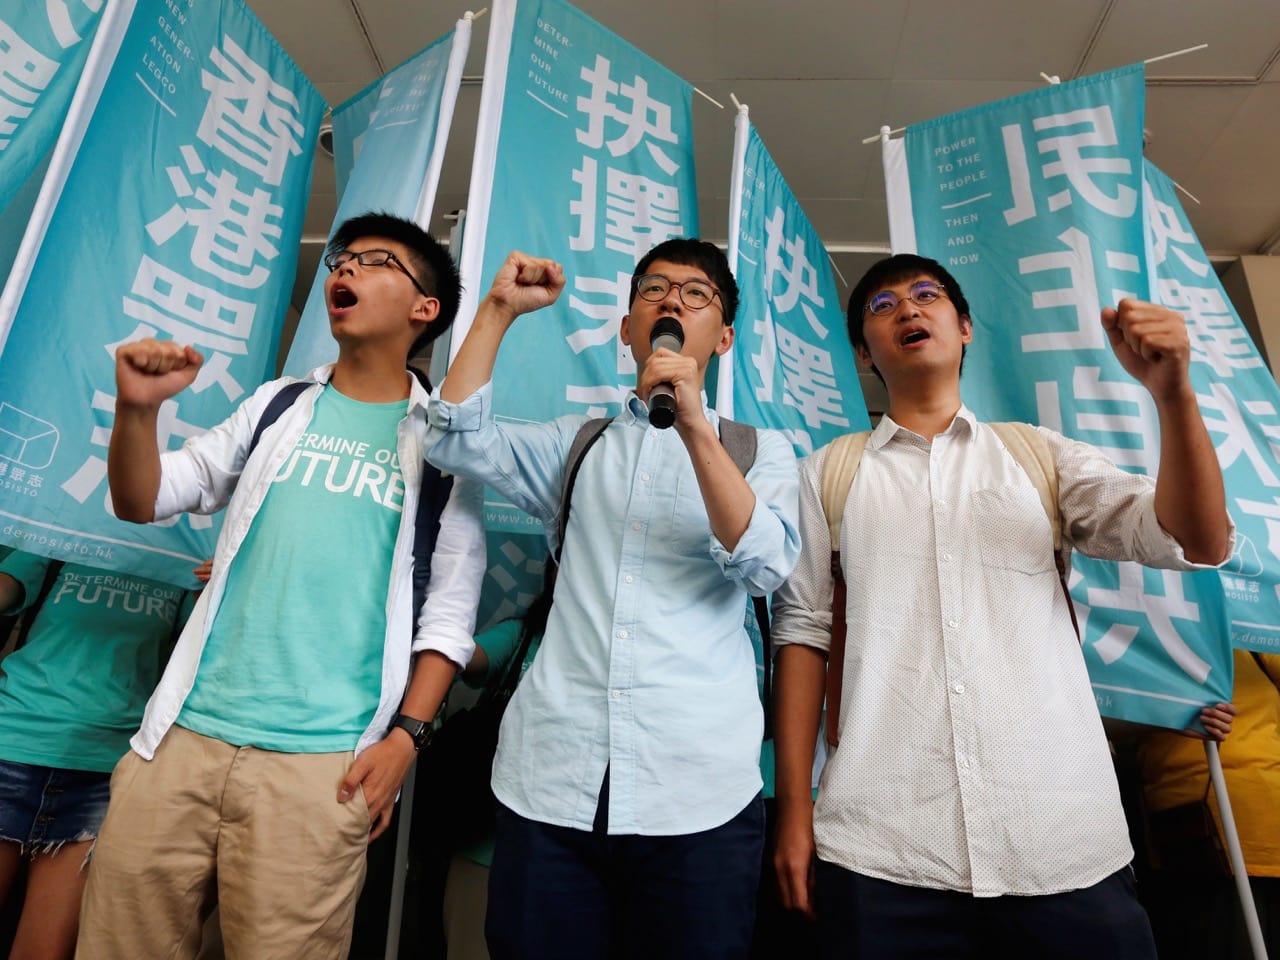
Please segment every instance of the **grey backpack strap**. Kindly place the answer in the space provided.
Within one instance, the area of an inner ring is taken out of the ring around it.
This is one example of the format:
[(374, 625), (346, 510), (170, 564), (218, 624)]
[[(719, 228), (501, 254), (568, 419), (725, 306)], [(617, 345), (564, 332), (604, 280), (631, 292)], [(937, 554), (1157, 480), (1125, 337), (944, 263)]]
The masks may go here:
[(567, 529), (569, 511), (573, 488), (584, 456), (588, 450), (599, 438), (612, 421), (612, 418), (595, 418), (587, 421), (581, 426), (572, 443), (565, 464), (565, 482), (561, 492), (560, 507), (558, 517), (558, 536), (554, 559), (558, 566)]
[(755, 462), (757, 450), (757, 430), (753, 426), (726, 419), (721, 417), (719, 421), (721, 442), (744, 478)]

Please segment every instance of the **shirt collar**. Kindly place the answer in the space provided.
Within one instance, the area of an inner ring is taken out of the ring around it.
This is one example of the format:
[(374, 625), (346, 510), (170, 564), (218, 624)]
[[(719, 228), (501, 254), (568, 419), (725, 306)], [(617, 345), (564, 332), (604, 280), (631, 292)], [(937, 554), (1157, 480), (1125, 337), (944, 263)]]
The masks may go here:
[[(629, 392), (623, 404), (622, 411), (618, 418), (625, 423), (640, 423), (646, 427), (650, 424), (647, 405), (641, 401), (633, 390)], [(704, 414), (712, 425), (718, 429), (718, 414), (708, 406), (707, 395), (704, 389), (701, 393), (701, 401)]]
[[(410, 371), (406, 370), (410, 380), (409, 410), (419, 407), (425, 410), (431, 396), (422, 385), (417, 376)], [(327, 385), (331, 380), (335, 366), (332, 362), (315, 368), (308, 373), (304, 379)]]
[[(913, 432), (897, 423), (886, 413), (872, 433), (867, 445), (873, 449), (880, 449), (900, 432), (915, 436)], [(973, 437), (977, 427), (977, 418), (966, 405), (962, 404), (958, 410), (952, 422), (941, 435), (953, 434), (958, 436), (962, 433)]]

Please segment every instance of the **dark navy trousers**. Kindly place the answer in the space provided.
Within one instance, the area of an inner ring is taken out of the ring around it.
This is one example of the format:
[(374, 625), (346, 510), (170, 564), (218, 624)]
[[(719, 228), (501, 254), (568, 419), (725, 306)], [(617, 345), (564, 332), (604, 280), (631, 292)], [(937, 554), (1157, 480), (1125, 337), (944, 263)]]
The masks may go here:
[(1132, 869), (1128, 866), (1090, 887), (1050, 895), (978, 898), (966, 893), (906, 886), (852, 872), (819, 859), (816, 870), (816, 907), (823, 960), (1034, 960), (1157, 960), (1149, 919), (1136, 896)]
[[(747, 957), (751, 942), (763, 844), (764, 821), (763, 802), (758, 794), (740, 813), (721, 826), (698, 833), (675, 836), (608, 835), (601, 827), (589, 832), (531, 821), (499, 805), (489, 886), (486, 937), (492, 960), (601, 960), (605, 958), (728, 960)], [(607, 792), (600, 805), (607, 810)]]

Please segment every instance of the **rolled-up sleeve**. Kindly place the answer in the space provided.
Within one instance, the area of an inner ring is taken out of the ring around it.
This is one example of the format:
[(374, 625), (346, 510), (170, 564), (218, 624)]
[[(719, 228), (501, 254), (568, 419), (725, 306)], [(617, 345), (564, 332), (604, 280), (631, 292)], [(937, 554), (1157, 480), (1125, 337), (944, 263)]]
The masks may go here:
[(800, 466), (799, 489), (799, 526), (802, 544), (795, 567), (787, 579), (774, 595), (772, 610), (772, 638), (775, 648), (790, 644), (808, 646), (827, 652), (830, 646), (834, 582), (830, 565), (831, 546), (828, 525), (821, 501), (821, 470), (828, 448), (824, 448), (804, 460)]
[(461, 669), (470, 661), (474, 648), (474, 631), (486, 561), (486, 552), (482, 513), (483, 486), (477, 482), (460, 478), (454, 483), (440, 521), (440, 527), (432, 554), (430, 583), (418, 619), (412, 646), (413, 653), (429, 650), (438, 651)]
[(762, 596), (778, 589), (795, 566), (801, 544), (798, 499), (798, 468), (791, 444), (777, 431), (759, 430), (757, 437), (757, 457), (746, 478), (756, 498), (749, 524), (732, 553), (712, 534), (711, 554), (728, 579), (742, 583), (751, 595)]
[(491, 414), (492, 385), (488, 382), (457, 405), (434, 399), (429, 407), (425, 457), (440, 469), (487, 484), (525, 512), (553, 528), (558, 511), (566, 456), (578, 429), (587, 419), (581, 416), (566, 416), (547, 423), (517, 424), (496, 422)]
[[(1105, 560), (1134, 561), (1150, 567), (1175, 570), (1215, 569), (1223, 564), (1202, 564), (1188, 561), (1180, 543), (1160, 526), (1155, 509), (1155, 481), (1151, 477), (1127, 472), (1119, 468), (1103, 453), (1091, 445), (1073, 440), (1046, 428), (1039, 429), (1056, 461), (1064, 539), (1087, 556)], [(1228, 559), (1234, 552), (1236, 529), (1231, 521)]]
[(262, 386), (236, 409), (229, 418), (205, 432), (186, 441), (181, 449), (161, 453), (161, 479), (154, 508), (153, 520), (162, 520), (181, 513), (212, 514), (225, 507), (234, 491), (248, 454), (248, 447), (258, 420), (270, 400), (280, 388), (280, 381), (272, 381)]

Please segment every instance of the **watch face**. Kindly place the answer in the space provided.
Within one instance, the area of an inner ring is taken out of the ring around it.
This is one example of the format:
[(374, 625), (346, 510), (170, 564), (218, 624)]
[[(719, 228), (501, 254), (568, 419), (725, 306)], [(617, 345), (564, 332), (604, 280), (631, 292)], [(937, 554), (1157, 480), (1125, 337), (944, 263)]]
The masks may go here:
[(401, 716), (396, 719), (396, 725), (402, 728), (411, 736), (416, 750), (420, 750), (425, 744), (429, 737), (429, 723), (409, 717)]

